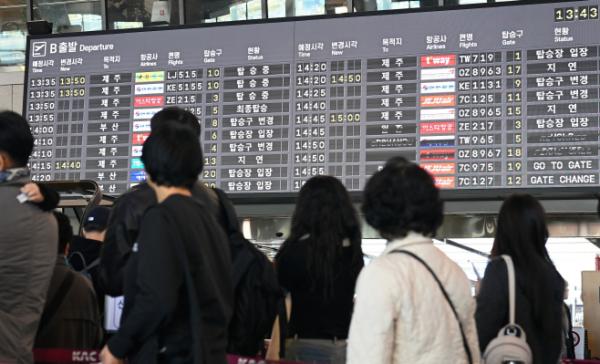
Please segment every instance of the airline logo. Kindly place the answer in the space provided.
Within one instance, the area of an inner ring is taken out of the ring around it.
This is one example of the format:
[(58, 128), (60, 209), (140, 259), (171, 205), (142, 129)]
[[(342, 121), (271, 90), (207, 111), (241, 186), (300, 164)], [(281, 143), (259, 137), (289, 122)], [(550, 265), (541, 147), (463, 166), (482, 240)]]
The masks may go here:
[(164, 81), (165, 77), (165, 72), (163, 71), (154, 71), (152, 72), (137, 72), (135, 76), (135, 82), (137, 83), (156, 82), (160, 82)]
[(451, 135), (442, 135), (440, 136), (430, 136), (420, 137), (420, 147), (451, 147), (455, 146), (455, 137)]
[(132, 171), (130, 174), (130, 182), (138, 182), (136, 183), (142, 182), (146, 180), (146, 176), (144, 171)]
[(428, 150), (420, 150), (420, 161), (436, 161), (455, 160), (455, 150), (451, 149), (432, 149)]
[(447, 55), (433, 55), (421, 56), (420, 62), (422, 67), (441, 67), (456, 66), (456, 55), (452, 54)]
[(420, 96), (420, 107), (451, 107), (456, 106), (456, 95), (437, 95), (435, 96)]
[(150, 121), (137, 121), (133, 122), (133, 131), (136, 132), (150, 132), (151, 130), (151, 125)]
[(455, 163), (421, 163), (420, 166), (433, 175), (441, 175), (456, 174), (456, 167)]
[(423, 123), (419, 124), (419, 131), (421, 135), (444, 134), (454, 134), (456, 131), (456, 125), (454, 121), (445, 121), (443, 122), (431, 122)]
[(161, 108), (150, 108), (146, 109), (135, 109), (134, 112), (133, 118), (134, 120), (138, 120), (151, 119), (157, 112), (161, 110)]
[(134, 107), (150, 107), (163, 106), (164, 104), (164, 96), (139, 96), (134, 98)]
[(441, 189), (451, 189), (455, 188), (455, 177), (449, 176), (435, 176), (434, 179), (436, 187), (437, 187)]
[(141, 145), (139, 146), (133, 146), (132, 149), (131, 155), (134, 157), (141, 157), (142, 155), (142, 147)]
[(140, 145), (144, 143), (148, 137), (150, 133), (134, 133), (132, 136), (132, 143), (135, 145)]
[(437, 80), (456, 79), (456, 68), (433, 68), (431, 69), (425, 69), (421, 70), (421, 80), (426, 81)]
[(144, 165), (140, 158), (134, 158), (132, 159), (131, 160), (131, 168), (134, 169), (144, 169)]
[(421, 94), (449, 93), (454, 93), (456, 90), (456, 86), (454, 81), (446, 81), (442, 82), (433, 82), (421, 83), (420, 90)]
[(420, 120), (426, 121), (447, 120), (454, 120), (456, 116), (456, 110), (453, 108), (445, 108), (441, 109), (422, 109), (420, 112)]
[(162, 83), (157, 83), (153, 84), (141, 84), (135, 85), (135, 92), (134, 90), (135, 95), (136, 95), (159, 94), (164, 93), (164, 84)]

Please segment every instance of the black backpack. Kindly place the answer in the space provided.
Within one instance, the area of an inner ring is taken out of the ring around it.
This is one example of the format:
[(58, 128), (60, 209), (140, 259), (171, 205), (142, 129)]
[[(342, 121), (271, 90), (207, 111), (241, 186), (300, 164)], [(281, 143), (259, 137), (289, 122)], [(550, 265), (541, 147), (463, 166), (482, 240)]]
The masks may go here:
[(245, 356), (255, 356), (264, 349), (263, 340), (269, 337), (275, 317), (285, 311), (284, 294), (279, 285), (275, 269), (271, 261), (253, 244), (245, 238), (240, 230), (236, 213), (224, 192), (218, 189), (214, 189), (218, 196), (224, 219), (225, 229), (230, 243), (233, 268), (234, 290), (234, 310), (232, 320), (229, 326), (229, 333), (227, 349), (227, 353)]

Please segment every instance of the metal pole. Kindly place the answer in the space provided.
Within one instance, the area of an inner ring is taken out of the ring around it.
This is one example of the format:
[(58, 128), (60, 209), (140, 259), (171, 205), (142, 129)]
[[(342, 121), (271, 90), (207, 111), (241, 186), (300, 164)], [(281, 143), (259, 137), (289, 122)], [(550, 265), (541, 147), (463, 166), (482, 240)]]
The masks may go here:
[(459, 243), (450, 239), (444, 239), (443, 242), (447, 244), (458, 248), (469, 252), (483, 257), (489, 258), (491, 256), (488, 254), (475, 249)]
[(27, 0), (26, 15), (27, 21), (32, 21), (33, 19), (33, 0)]
[(103, 30), (108, 30), (108, 24), (109, 26), (107, 15), (107, 0), (102, 0), (101, 3), (101, 14), (103, 21)]
[(183, 0), (178, 0), (179, 2), (178, 6), (179, 8), (179, 24), (181, 25), (185, 24), (186, 19), (185, 18), (185, 1)]
[(263, 19), (267, 19), (269, 18), (268, 9), (268, 0), (261, 0), (261, 15)]

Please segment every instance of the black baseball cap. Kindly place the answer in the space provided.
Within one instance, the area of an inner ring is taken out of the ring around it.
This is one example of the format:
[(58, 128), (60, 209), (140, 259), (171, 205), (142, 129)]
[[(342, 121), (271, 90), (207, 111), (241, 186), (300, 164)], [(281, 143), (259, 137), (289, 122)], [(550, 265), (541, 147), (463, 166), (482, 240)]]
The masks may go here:
[(110, 213), (110, 209), (106, 207), (101, 206), (93, 207), (85, 217), (82, 224), (84, 230), (89, 231), (102, 231), (106, 230)]

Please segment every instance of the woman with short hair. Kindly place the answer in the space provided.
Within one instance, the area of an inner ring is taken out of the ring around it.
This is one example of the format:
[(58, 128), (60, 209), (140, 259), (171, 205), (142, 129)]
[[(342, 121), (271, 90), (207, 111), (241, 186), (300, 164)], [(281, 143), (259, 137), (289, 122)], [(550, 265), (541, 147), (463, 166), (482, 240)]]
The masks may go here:
[(361, 273), (357, 282), (356, 298), (348, 345), (348, 364), (376, 363), (381, 364), (412, 363), (428, 364), (451, 363), (456, 364), (479, 363), (479, 352), (474, 318), (475, 304), (470, 292), (470, 283), (461, 268), (433, 245), (432, 238), (443, 221), (443, 205), (432, 177), (422, 168), (401, 158), (395, 158), (369, 180), (364, 193), (362, 210), (368, 223), (389, 241), (382, 255), (372, 261)]

